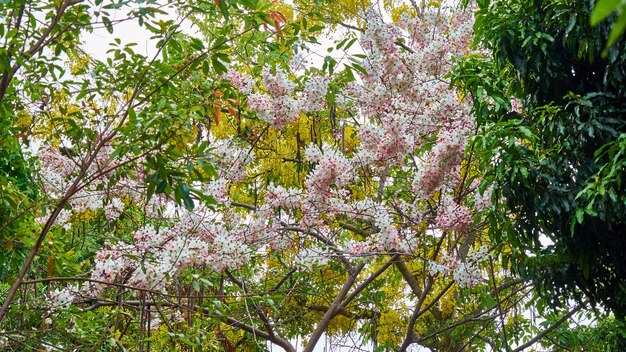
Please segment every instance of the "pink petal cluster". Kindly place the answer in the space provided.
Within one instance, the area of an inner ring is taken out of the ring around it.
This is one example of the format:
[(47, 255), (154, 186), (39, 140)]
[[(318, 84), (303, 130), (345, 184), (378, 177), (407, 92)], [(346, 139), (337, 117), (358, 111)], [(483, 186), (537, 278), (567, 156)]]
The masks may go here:
[(258, 117), (273, 127), (279, 129), (283, 127), (288, 123), (296, 121), (301, 114), (317, 111), (325, 107), (322, 102), (326, 95), (328, 83), (328, 78), (315, 75), (311, 76), (305, 83), (301, 92), (296, 93), (296, 84), (285, 72), (278, 68), (273, 70), (267, 65), (262, 68), (261, 77), (266, 93), (252, 93), (248, 84), (254, 80), (249, 76), (240, 74), (235, 71), (230, 72), (224, 77), (243, 94), (247, 94), (247, 103), (250, 109), (256, 112)]

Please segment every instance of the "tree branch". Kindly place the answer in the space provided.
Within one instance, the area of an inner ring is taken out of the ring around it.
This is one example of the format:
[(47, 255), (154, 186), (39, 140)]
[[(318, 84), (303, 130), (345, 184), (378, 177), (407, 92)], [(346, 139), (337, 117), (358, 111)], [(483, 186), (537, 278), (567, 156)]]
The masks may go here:
[(534, 344), (561, 325), (584, 307), (584, 304), (579, 304), (560, 319), (537, 335), (532, 339), (525, 343), (526, 344), (521, 345), (511, 352), (520, 352)]
[(321, 320), (317, 325), (308, 342), (303, 352), (312, 352), (317, 344), (322, 335), (332, 320), (336, 315), (342, 305), (341, 303), (347, 295), (354, 284), (360, 271), (365, 267), (365, 263), (361, 263), (350, 272), (345, 283), (326, 312)]

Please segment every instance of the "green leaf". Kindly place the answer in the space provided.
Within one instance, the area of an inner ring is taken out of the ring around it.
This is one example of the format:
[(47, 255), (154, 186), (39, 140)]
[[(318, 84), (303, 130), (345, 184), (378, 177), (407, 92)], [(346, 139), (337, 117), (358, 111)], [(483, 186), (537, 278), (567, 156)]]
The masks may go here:
[(108, 9), (117, 9), (122, 7), (126, 5), (127, 5), (128, 2), (126, 1), (120, 1), (120, 2), (109, 4), (104, 6), (103, 8)]
[(130, 120), (130, 121), (133, 125), (137, 120), (137, 116), (133, 108), (131, 107), (128, 108), (128, 113)]
[(350, 66), (364, 75), (367, 75), (367, 73), (366, 69), (361, 66), (361, 65), (354, 63)]
[(157, 184), (156, 188), (155, 193), (159, 194), (164, 193), (168, 185), (167, 181), (166, 180), (162, 180)]
[(258, 6), (256, 1), (248, 0), (238, 0), (238, 2), (242, 4), (249, 9), (254, 10), (256, 10)]
[(189, 210), (193, 210), (195, 206), (193, 199), (192, 199), (188, 196), (182, 198), (185, 208)]
[(222, 14), (225, 19), (229, 19), (229, 12), (227, 4), (225, 0), (219, 0), (219, 8)]
[(523, 133), (524, 136), (530, 139), (533, 135), (531, 131), (528, 127), (524, 126), (519, 126), (519, 130)]
[(147, 200), (149, 201), (152, 197), (155, 192), (156, 187), (155, 183), (149, 182), (148, 181), (147, 188)]
[(605, 51), (608, 53), (607, 49), (614, 45), (622, 34), (626, 28), (626, 13), (622, 12), (615, 23), (613, 25), (609, 34), (609, 35)]
[(344, 70), (346, 74), (349, 81), (354, 81), (355, 79), (355, 77), (350, 66), (347, 66), (345, 70)]
[(102, 17), (102, 20), (105, 27), (110, 34), (114, 33), (113, 32), (113, 27), (111, 22), (109, 18), (107, 17)]
[(176, 40), (177, 39), (172, 38), (169, 43), (169, 44), (174, 51), (177, 52), (181, 52), (182, 50), (180, 43)]
[(323, 30), (325, 27), (321, 25), (315, 25), (309, 28), (310, 33), (311, 32), (314, 32)]
[(520, 171), (522, 175), (525, 178), (523, 179), (527, 179), (529, 175), (528, 170), (525, 166), (520, 166)]
[(212, 196), (208, 195), (205, 194), (197, 190), (191, 189), (190, 192), (194, 194), (208, 205), (214, 205), (218, 204), (216, 200)]
[(210, 281), (204, 278), (199, 278), (200, 283), (201, 282), (208, 287), (214, 287), (214, 284)]
[(579, 224), (583, 224), (584, 219), (584, 215), (585, 211), (584, 210), (579, 208), (579, 209), (576, 210), (576, 219)]
[(179, 334), (178, 336), (180, 340), (181, 341), (186, 344), (186, 345), (195, 347), (196, 346), (193, 342), (186, 338), (185, 338), (183, 334)]
[(341, 49), (345, 43), (346, 43), (349, 38), (345, 38), (339, 42), (336, 46), (335, 48), (337, 49)]
[(336, 60), (330, 56), (326, 56), (324, 59), (325, 63), (328, 63), (328, 70), (330, 75), (332, 75), (334, 71), (334, 68), (336, 64)]
[(590, 20), (591, 25), (595, 25), (594, 26), (607, 17), (613, 12), (617, 9), (621, 2), (621, 0), (599, 0), (591, 15)]
[(180, 191), (180, 196), (185, 207), (186, 208), (190, 210), (193, 210), (195, 205), (193, 201), (190, 196), (190, 189), (189, 185), (185, 183), (181, 183), (179, 187)]
[(216, 55), (215, 55), (211, 57), (211, 61), (213, 66), (216, 73), (220, 74), (224, 74), (228, 71), (225, 65), (221, 63), (218, 56)]

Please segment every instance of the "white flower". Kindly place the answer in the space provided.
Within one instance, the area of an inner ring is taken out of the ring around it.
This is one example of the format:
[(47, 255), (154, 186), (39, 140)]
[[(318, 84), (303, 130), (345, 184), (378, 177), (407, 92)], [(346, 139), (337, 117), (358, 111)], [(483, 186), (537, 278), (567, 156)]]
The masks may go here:
[(68, 308), (71, 303), (72, 303), (74, 299), (74, 295), (71, 287), (67, 287), (60, 290), (56, 289), (51, 293), (50, 297), (50, 301), (49, 303), (51, 308)]

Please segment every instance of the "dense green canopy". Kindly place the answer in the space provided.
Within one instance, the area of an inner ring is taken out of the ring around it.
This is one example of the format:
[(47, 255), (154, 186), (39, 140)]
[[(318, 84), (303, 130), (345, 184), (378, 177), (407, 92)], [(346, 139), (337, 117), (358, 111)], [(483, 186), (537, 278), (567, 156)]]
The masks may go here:
[[(486, 148), (484, 162), (488, 165), (508, 208), (514, 216), (512, 227), (501, 239), (518, 244), (515, 265), (520, 273), (535, 280), (553, 304), (564, 303), (568, 297), (604, 304), (622, 318), (626, 313), (626, 223), (626, 195), (622, 182), (625, 176), (623, 151), (626, 128), (626, 41), (620, 40), (602, 56), (613, 19), (593, 27), (589, 19), (595, 2), (578, 0), (541, 1), (522, 0), (518, 1), (480, 1), (476, 19), (476, 41), (492, 52), (492, 60), (467, 59), (459, 69), (464, 84), (475, 96), (479, 124), (483, 130), (482, 147)], [(510, 99), (519, 99), (521, 107), (516, 110), (510, 107)]]

